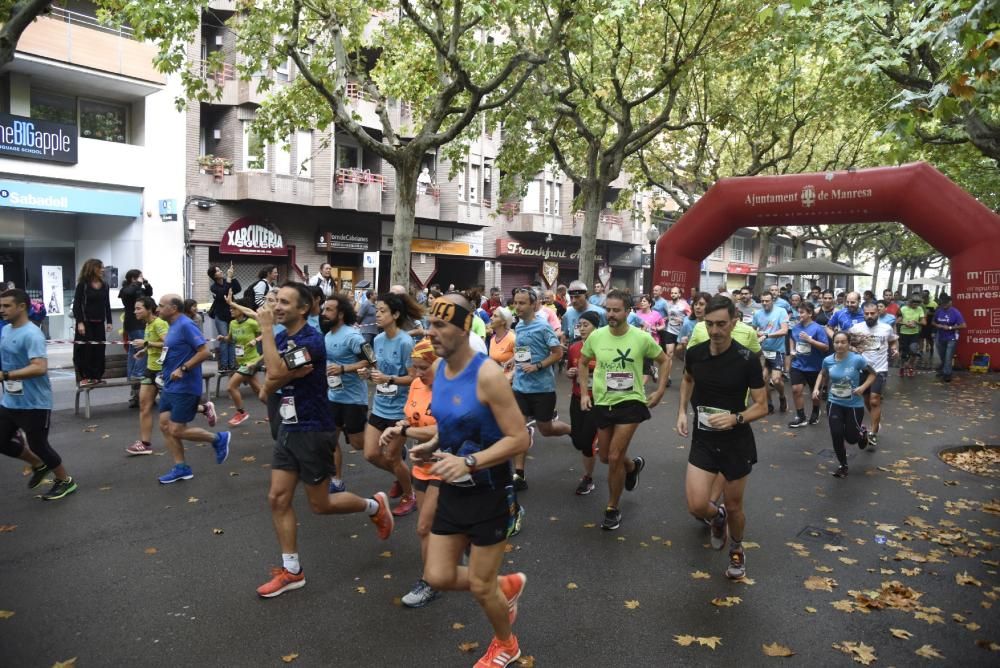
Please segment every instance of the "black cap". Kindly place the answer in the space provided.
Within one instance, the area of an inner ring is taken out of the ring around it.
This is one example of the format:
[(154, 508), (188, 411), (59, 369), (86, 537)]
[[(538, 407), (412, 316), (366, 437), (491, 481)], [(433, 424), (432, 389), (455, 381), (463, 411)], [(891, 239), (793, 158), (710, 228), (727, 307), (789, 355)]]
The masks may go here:
[(596, 328), (600, 326), (600, 318), (598, 313), (594, 311), (584, 311), (580, 316), (580, 320), (586, 320), (592, 324)]

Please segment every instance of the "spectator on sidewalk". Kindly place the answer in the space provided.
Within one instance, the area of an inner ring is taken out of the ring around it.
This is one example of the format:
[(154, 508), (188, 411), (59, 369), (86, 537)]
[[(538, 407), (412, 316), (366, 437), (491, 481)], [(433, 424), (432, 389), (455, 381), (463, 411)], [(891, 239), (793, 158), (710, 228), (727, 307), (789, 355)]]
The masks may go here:
[(234, 267), (231, 262), (225, 272), (218, 266), (213, 266), (208, 270), (208, 274), (212, 281), (210, 288), (213, 297), (213, 301), (208, 313), (209, 318), (213, 318), (217, 334), (228, 339), (219, 343), (217, 354), (218, 367), (219, 371), (231, 370), (236, 368), (234, 345), (228, 341), (229, 325), (231, 321), (230, 308), (226, 297), (231, 293), (233, 299), (239, 299), (242, 288), (238, 280), (234, 279)]
[(73, 360), (82, 386), (97, 384), (101, 382), (105, 371), (105, 348), (106, 334), (112, 331), (112, 319), (108, 284), (103, 279), (104, 266), (102, 260), (91, 258), (83, 264), (76, 288), (72, 311), (76, 323), (74, 340), (75, 340)]

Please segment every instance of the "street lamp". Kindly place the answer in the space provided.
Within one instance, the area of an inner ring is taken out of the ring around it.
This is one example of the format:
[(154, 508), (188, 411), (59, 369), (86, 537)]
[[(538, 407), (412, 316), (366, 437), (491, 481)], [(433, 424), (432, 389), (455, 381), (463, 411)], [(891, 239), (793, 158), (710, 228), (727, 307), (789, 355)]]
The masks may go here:
[(655, 247), (660, 235), (657, 224), (653, 223), (647, 228), (646, 237), (650, 245), (650, 262), (649, 279), (646, 294), (651, 294), (653, 290), (655, 267)]

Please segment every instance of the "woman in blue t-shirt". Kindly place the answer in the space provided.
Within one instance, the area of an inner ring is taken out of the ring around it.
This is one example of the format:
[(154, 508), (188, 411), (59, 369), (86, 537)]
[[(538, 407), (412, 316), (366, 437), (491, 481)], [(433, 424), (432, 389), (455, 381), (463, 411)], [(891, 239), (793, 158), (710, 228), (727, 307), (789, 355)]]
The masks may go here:
[[(848, 475), (845, 441), (857, 445), (863, 449), (867, 444), (867, 432), (863, 424), (864, 412), (864, 392), (874, 382), (876, 374), (862, 355), (850, 351), (850, 340), (846, 331), (841, 330), (834, 335), (832, 345), (835, 353), (823, 359), (823, 365), (814, 387), (813, 398), (818, 399), (824, 383), (828, 384), (828, 413), (830, 430), (834, 449), (839, 462), (839, 467), (833, 477), (843, 478)], [(866, 371), (865, 381), (861, 382), (861, 371)]]

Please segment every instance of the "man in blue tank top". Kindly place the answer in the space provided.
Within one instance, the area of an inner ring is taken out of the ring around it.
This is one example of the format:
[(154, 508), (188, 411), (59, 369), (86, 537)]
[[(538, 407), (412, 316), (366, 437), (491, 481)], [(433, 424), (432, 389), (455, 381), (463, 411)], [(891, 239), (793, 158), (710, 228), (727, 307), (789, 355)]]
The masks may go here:
[[(517, 615), (517, 603), (527, 579), (523, 573), (498, 576), (506, 545), (515, 522), (512, 457), (528, 450), (529, 440), (512, 391), (500, 367), (480, 353), (473, 353), (468, 336), (474, 307), (463, 296), (453, 293), (438, 298), (430, 315), (428, 335), (438, 356), (431, 408), (437, 425), (408, 429), (408, 435), (428, 443), (410, 450), (416, 460), (435, 460), (431, 473), (443, 479), (437, 508), (428, 543), (424, 580), (436, 590), (472, 591), (487, 616), (495, 635), (485, 655), (475, 664), (500, 668), (513, 664), (522, 654), (511, 627)], [(472, 543), (467, 567), (458, 563), (465, 547)]]

